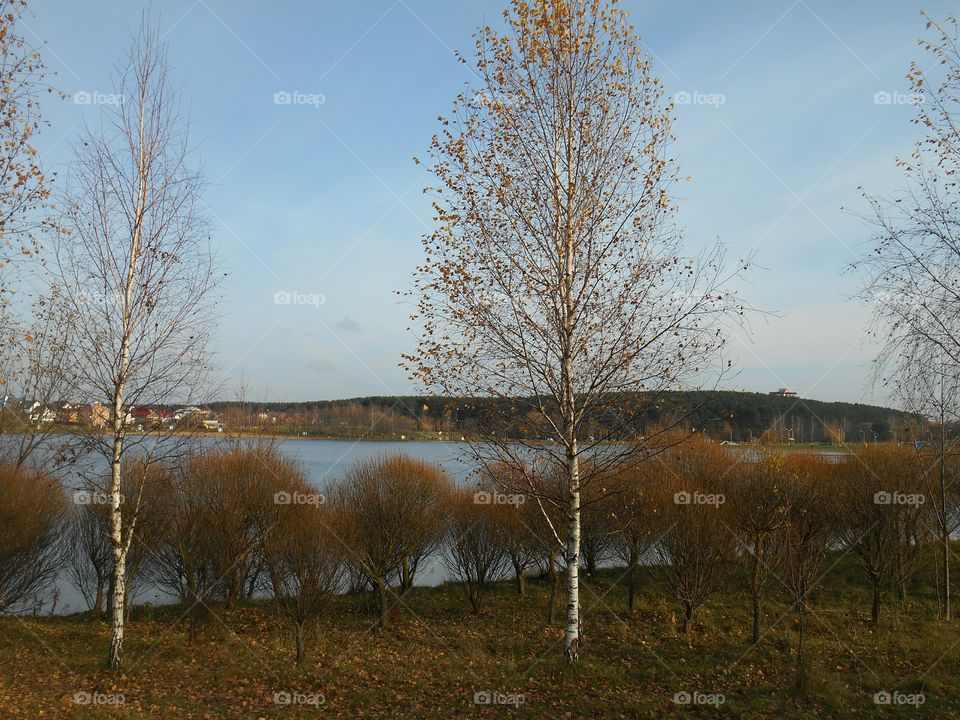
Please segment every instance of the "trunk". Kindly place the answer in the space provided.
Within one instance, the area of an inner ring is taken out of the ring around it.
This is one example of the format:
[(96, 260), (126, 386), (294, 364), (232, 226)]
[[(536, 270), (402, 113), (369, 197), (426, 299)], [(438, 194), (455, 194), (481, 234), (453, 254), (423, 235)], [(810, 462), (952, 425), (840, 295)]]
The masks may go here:
[(752, 600), (753, 610), (753, 619), (752, 632), (753, 644), (755, 645), (760, 643), (762, 633), (761, 626), (761, 606), (759, 596), (754, 595)]
[(559, 575), (556, 568), (555, 556), (552, 550), (548, 559), (549, 565), (548, 573), (550, 581), (550, 590), (547, 622), (552, 625), (556, 619), (556, 603), (559, 587)]
[[(941, 442), (939, 462), (940, 499), (942, 558), (943, 588), (943, 616), (946, 621), (951, 621), (950, 571), (949, 567), (950, 537), (947, 510), (946, 472), (945, 467), (944, 446)], [(945, 425), (941, 422), (941, 434)]]
[(515, 572), (516, 591), (518, 596), (525, 596), (525, 580), (523, 568), (520, 563), (513, 561), (513, 565)]
[(586, 567), (588, 579), (592, 581), (596, 571), (596, 554), (591, 549), (587, 549), (585, 552)]
[(378, 623), (379, 627), (384, 628), (388, 626), (388, 614), (385, 579), (379, 578), (375, 580), (375, 587), (377, 604), (377, 608), (379, 615), (379, 619)]
[(881, 598), (879, 584), (874, 580), (873, 587), (871, 613), (871, 620), (872, 624), (877, 625), (879, 622), (881, 606)]
[(579, 576), (580, 534), (581, 528), (579, 474), (576, 440), (573, 440), (571, 451), (568, 455), (569, 487), (569, 521), (566, 553), (567, 571), (567, 608), (564, 644), (566, 661), (571, 664), (578, 661), (581, 638), (581, 633), (579, 597)]
[(301, 666), (305, 659), (305, 622), (299, 622), (295, 624), (296, 661), (296, 665)]
[(943, 604), (944, 608), (943, 613), (944, 618), (947, 622), (951, 620), (951, 601), (949, 575), (949, 533), (945, 528), (942, 538), (942, 566), (944, 593), (943, 594)]
[(760, 543), (755, 543), (751, 573), (750, 588), (751, 592), (753, 615), (752, 636), (754, 645), (759, 644), (761, 637), (761, 613), (760, 586), (761, 572)]
[(797, 659), (797, 668), (796, 689), (801, 694), (805, 694), (807, 685), (806, 668), (804, 653), (804, 644), (805, 622), (804, 601), (802, 598), (798, 604), (799, 626), (799, 633)]
[(687, 634), (691, 631), (693, 615), (694, 610), (692, 604), (686, 603), (684, 605), (684, 617), (681, 630), (683, 634)]
[(628, 573), (628, 609), (632, 611), (635, 605), (635, 598), (637, 561), (635, 557), (631, 554), (630, 567)]
[(95, 596), (92, 610), (95, 618), (100, 619), (103, 615), (104, 593), (104, 586), (105, 582), (104, 578), (98, 575), (96, 582)]
[(115, 401), (114, 437), (111, 470), (110, 502), (111, 506), (110, 529), (110, 539), (114, 560), (111, 587), (111, 636), (108, 659), (108, 666), (113, 669), (122, 667), (126, 590), (126, 548), (123, 540), (121, 507), (121, 472), (122, 438), (119, 426), (121, 405), (120, 401)]

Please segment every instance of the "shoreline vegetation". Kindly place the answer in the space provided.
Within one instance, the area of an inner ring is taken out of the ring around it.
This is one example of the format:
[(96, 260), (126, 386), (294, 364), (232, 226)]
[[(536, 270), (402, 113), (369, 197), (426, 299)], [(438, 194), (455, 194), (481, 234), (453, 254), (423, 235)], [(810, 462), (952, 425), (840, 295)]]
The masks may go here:
[[(913, 718), (940, 718), (960, 715), (960, 678), (953, 655), (936, 662), (946, 648), (960, 641), (960, 628), (936, 619), (932, 563), (920, 568), (914, 593), (878, 628), (869, 624), (870, 591), (854, 558), (836, 551), (825, 562), (834, 567), (817, 593), (808, 641), (811, 692), (807, 698), (789, 692), (797, 627), (788, 600), (774, 597), (768, 601), (769, 625), (761, 645), (751, 645), (748, 597), (732, 569), (723, 594), (702, 609), (688, 634), (677, 631), (675, 606), (657, 590), (657, 579), (648, 568), (640, 569), (635, 607), (628, 609), (624, 568), (602, 568), (585, 581), (584, 612), (592, 631), (590, 655), (581, 660), (575, 681), (586, 690), (574, 700), (561, 691), (570, 675), (552, 649), (562, 640), (562, 623), (543, 623), (551, 593), (549, 578), (529, 577), (524, 597), (517, 597), (512, 579), (494, 584), (481, 613), (471, 613), (460, 583), (448, 582), (436, 587), (415, 586), (394, 603), (390, 630), (368, 635), (375, 613), (366, 595), (340, 595), (310, 635), (311, 654), (301, 667), (294, 664), (289, 629), (270, 601), (242, 601), (227, 607), (215, 603), (196, 620), (187, 605), (135, 605), (130, 614), (129, 665), (120, 676), (104, 668), (102, 648), (109, 636), (109, 623), (86, 612), (62, 617), (0, 617), (0, 682), (9, 701), (5, 717), (108, 718), (249, 718), (366, 717), (436, 719), (491, 716), (627, 718), (734, 717), (797, 719), (814, 716), (858, 718), (887, 717), (893, 708), (875, 700), (885, 693), (924, 694), (925, 703), (908, 711)], [(678, 702), (698, 692), (723, 703), (698, 707)], [(38, 638), (58, 653), (34, 653)]]

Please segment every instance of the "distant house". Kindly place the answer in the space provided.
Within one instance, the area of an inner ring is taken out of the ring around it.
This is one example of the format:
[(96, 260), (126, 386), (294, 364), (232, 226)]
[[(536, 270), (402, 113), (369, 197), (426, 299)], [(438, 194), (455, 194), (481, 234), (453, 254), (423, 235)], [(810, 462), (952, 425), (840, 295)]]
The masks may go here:
[(96, 402), (86, 404), (79, 409), (79, 416), (82, 423), (98, 428), (104, 428), (110, 419), (110, 413), (109, 409), (100, 403)]
[(284, 411), (273, 411), (267, 410), (265, 411), (260, 411), (257, 416), (258, 422), (263, 424), (282, 425), (286, 424), (288, 417), (288, 413)]
[(78, 424), (80, 421), (80, 406), (67, 402), (65, 402), (58, 408), (57, 415), (58, 422), (69, 424)]
[(34, 401), (31, 403), (25, 403), (25, 410), (31, 422), (38, 424), (50, 424), (56, 421), (57, 417), (57, 410), (38, 401)]
[(795, 398), (799, 397), (798, 393), (791, 391), (786, 388), (780, 388), (776, 391), (772, 391), (768, 394), (771, 396), (775, 396), (791, 398)]
[(153, 409), (142, 407), (134, 407), (129, 410), (128, 416), (131, 422), (142, 428), (156, 423), (159, 419), (157, 412)]

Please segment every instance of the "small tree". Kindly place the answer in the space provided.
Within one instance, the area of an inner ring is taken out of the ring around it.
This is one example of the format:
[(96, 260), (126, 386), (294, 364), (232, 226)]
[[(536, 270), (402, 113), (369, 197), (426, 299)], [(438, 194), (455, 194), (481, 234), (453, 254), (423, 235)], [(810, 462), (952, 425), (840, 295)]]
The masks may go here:
[(30, 602), (56, 578), (63, 564), (61, 543), (67, 511), (67, 506), (60, 483), (53, 477), (43, 472), (13, 465), (0, 465), (0, 612), (17, 609)]
[(778, 550), (787, 520), (789, 496), (783, 482), (783, 458), (764, 453), (756, 462), (742, 462), (731, 475), (728, 485), (728, 500), (733, 526), (738, 542), (740, 555), (746, 564), (748, 585), (752, 607), (752, 638), (754, 644), (760, 643), (762, 633), (762, 602), (768, 591), (771, 579), (776, 577), (782, 557)]
[(844, 545), (853, 551), (863, 569), (872, 590), (871, 621), (874, 625), (879, 622), (883, 600), (892, 586), (896, 571), (898, 548), (897, 516), (898, 512), (897, 498), (908, 485), (903, 479), (912, 470), (910, 460), (895, 448), (878, 447), (858, 449), (854, 456), (837, 465), (834, 469), (838, 520), (836, 529)]
[(829, 489), (829, 469), (822, 458), (802, 456), (786, 456), (784, 460), (783, 479), (788, 497), (787, 521), (783, 531), (782, 557), (785, 583), (797, 615), (798, 635), (796, 674), (796, 688), (801, 693), (806, 693), (808, 672), (805, 646), (806, 628), (806, 617), (811, 596), (816, 586), (823, 561), (835, 537), (836, 516), (834, 502)]
[[(581, 638), (579, 571), (581, 560), (581, 496), (599, 475), (629, 458), (647, 453), (642, 418), (665, 390), (701, 382), (709, 368), (722, 372), (720, 320), (741, 312), (720, 247), (709, 249), (696, 259), (682, 256), (671, 194), (677, 171), (670, 158), (670, 110), (659, 81), (624, 11), (609, 0), (537, 2), (513, 0), (503, 35), (487, 26), (477, 32), (475, 67), (481, 86), (460, 94), (441, 134), (432, 140), (430, 169), (435, 179), (436, 231), (424, 240), (426, 259), (413, 278), (420, 303), (413, 319), (424, 327), (418, 353), (404, 359), (411, 374), (433, 393), (463, 398), (489, 397), (479, 416), (474, 454), (482, 465), (509, 462), (523, 479), (537, 461), (564, 479), (562, 532), (553, 531), (555, 542), (564, 544), (567, 592), (564, 652), (568, 662), (577, 662)], [(531, 492), (528, 483), (507, 492)]]
[[(960, 418), (960, 398), (957, 394), (960, 371), (960, 194), (956, 173), (960, 168), (960, 124), (957, 113), (960, 96), (960, 29), (953, 13), (940, 22), (928, 18), (926, 28), (931, 34), (917, 43), (928, 53), (925, 60), (912, 62), (907, 77), (914, 96), (916, 114), (912, 122), (923, 132), (910, 156), (896, 160), (905, 177), (901, 187), (889, 197), (866, 196), (873, 234), (860, 259), (851, 266), (862, 278), (860, 296), (872, 305), (871, 334), (880, 340), (880, 351), (875, 361), (874, 381), (890, 388), (908, 408), (943, 420)], [(948, 447), (954, 443), (940, 442), (939, 466), (928, 480), (931, 500), (935, 500), (940, 546), (942, 615), (950, 618), (950, 534), (957, 527), (948, 510), (949, 497), (957, 492), (954, 480), (946, 474)]]
[(359, 461), (351, 467), (333, 489), (340, 520), (338, 535), (345, 541), (348, 562), (353, 562), (374, 588), (374, 598), (381, 628), (387, 624), (389, 609), (387, 599), (391, 577), (398, 574), (411, 586), (419, 561), (442, 540), (445, 528), (445, 509), (452, 486), (451, 480), (440, 467), (403, 455), (396, 455)]
[(723, 478), (732, 461), (724, 449), (700, 440), (679, 447), (663, 457), (657, 468), (662, 473), (660, 501), (665, 531), (655, 546), (660, 560), (656, 570), (668, 591), (682, 606), (681, 630), (685, 633), (690, 631), (696, 610), (719, 590), (735, 548), (735, 539), (729, 530), (726, 514)]
[[(528, 499), (524, 494), (507, 498), (508, 502), (495, 504), (497, 522), (505, 538), (507, 551), (514, 573), (517, 596), (524, 596), (526, 587), (526, 574), (543, 556), (543, 545), (535, 529), (539, 520), (539, 510), (532, 498), (528, 503)], [(516, 481), (503, 482), (494, 478), (487, 478), (481, 485), (481, 492), (487, 492), (489, 497), (494, 497), (497, 490), (505, 484), (516, 485)], [(509, 473), (515, 470), (508, 465), (491, 468), (492, 473)]]
[[(110, 407), (111, 419), (108, 434), (90, 433), (82, 439), (104, 456), (110, 467), (110, 539), (114, 559), (111, 592), (112, 627), (108, 661), (112, 669), (122, 666), (128, 554), (136, 533), (140, 492), (135, 492), (130, 506), (122, 507), (123, 461), (131, 449), (151, 462), (183, 452), (184, 443), (168, 425), (149, 428), (152, 437), (131, 435), (128, 420), (131, 407), (180, 401), (189, 404), (200, 389), (208, 389), (209, 351), (219, 278), (199, 204), (203, 178), (189, 166), (187, 126), (168, 80), (166, 55), (157, 33), (144, 23), (120, 74), (115, 91), (124, 101), (107, 109), (110, 116), (100, 129), (87, 131), (76, 147), (71, 183), (64, 199), (64, 232), (56, 244), (57, 276), (74, 316), (83, 319), (66, 351), (78, 376), (77, 391)], [(128, 523), (123, 516), (133, 510)]]
[(502, 579), (509, 567), (510, 559), (509, 548), (510, 542), (502, 527), (498, 506), (486, 503), (478, 503), (473, 492), (468, 490), (459, 492), (452, 503), (447, 539), (444, 544), (444, 562), (451, 575), (460, 581), (474, 613), (481, 612), (483, 599), (493, 583)]
[(634, 610), (640, 564), (653, 549), (662, 529), (662, 520), (666, 507), (659, 502), (661, 491), (657, 489), (658, 478), (656, 471), (659, 461), (653, 461), (621, 470), (614, 475), (612, 482), (613, 488), (612, 503), (615, 507), (611, 514), (614, 531), (612, 543), (614, 553), (627, 569), (628, 609)]
[[(332, 529), (336, 525), (331, 516), (332, 511), (323, 503), (291, 503), (281, 506), (277, 523), (264, 539), (262, 550), (269, 576), (274, 600), (281, 612), (293, 624), (297, 664), (302, 665), (306, 657), (305, 638), (326, 611), (340, 586), (343, 571), (342, 548)], [(308, 495), (314, 491), (304, 482), (285, 485), (285, 492)]]
[(68, 520), (68, 530), (65, 544), (67, 576), (70, 582), (80, 593), (90, 611), (99, 619), (103, 614), (112, 566), (112, 555), (108, 536), (105, 531), (107, 514), (104, 507), (90, 504), (76, 504)]

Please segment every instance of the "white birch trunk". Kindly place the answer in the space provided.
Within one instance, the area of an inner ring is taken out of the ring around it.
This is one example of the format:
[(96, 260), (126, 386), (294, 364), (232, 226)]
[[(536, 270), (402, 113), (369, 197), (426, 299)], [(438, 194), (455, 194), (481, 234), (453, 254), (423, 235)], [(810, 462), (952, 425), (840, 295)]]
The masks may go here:
[(579, 609), (579, 562), (581, 538), (579, 470), (579, 462), (576, 452), (577, 448), (574, 439), (573, 452), (568, 455), (569, 487), (570, 491), (568, 512), (569, 522), (566, 553), (567, 571), (567, 609), (564, 644), (567, 663), (574, 663), (578, 660), (581, 635), (581, 623)]

